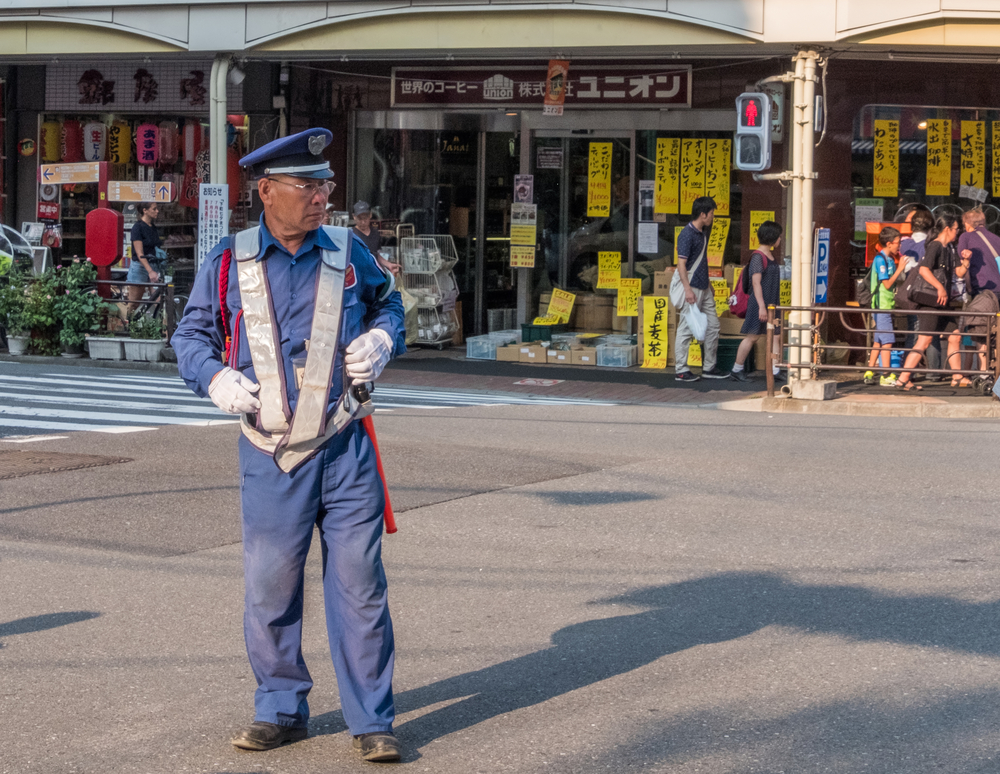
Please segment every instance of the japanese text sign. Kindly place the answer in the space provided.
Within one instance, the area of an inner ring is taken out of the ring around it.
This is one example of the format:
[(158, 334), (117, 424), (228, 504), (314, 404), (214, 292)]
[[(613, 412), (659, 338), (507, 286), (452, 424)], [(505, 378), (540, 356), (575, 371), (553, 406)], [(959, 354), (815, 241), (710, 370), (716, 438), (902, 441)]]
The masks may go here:
[(760, 245), (757, 232), (760, 226), (765, 222), (770, 220), (774, 221), (774, 211), (751, 211), (750, 218), (750, 223), (749, 246), (751, 250), (757, 249)]
[(638, 305), (641, 294), (641, 278), (621, 278), (619, 281), (617, 311), (618, 317), (634, 317), (638, 316)]
[(960, 185), (981, 188), (985, 187), (985, 123), (980, 121), (962, 121), (960, 125)]
[[(545, 105), (547, 93), (555, 83), (552, 78), (553, 66), (563, 65), (563, 60), (551, 60), (549, 68), (509, 65), (434, 68), (420, 67), (393, 67), (391, 90), (392, 107), (433, 107), (443, 105), (459, 105), (467, 107), (534, 107)], [(563, 105), (566, 109), (611, 109), (627, 105), (657, 107), (691, 107), (691, 67), (673, 64), (660, 64), (655, 61), (628, 66), (596, 65), (582, 66), (574, 65), (570, 74), (567, 61), (562, 79)]]
[(570, 293), (561, 289), (555, 288), (552, 293), (546, 316), (550, 316), (555, 315), (559, 317), (561, 322), (568, 323), (575, 300), (575, 294)]
[(621, 252), (602, 251), (598, 253), (598, 265), (599, 269), (598, 280), (596, 288), (601, 289), (618, 289), (621, 276)]
[(535, 262), (535, 246), (510, 245), (510, 264), (511, 268), (534, 268)]
[(716, 217), (713, 222), (708, 240), (708, 245), (706, 251), (708, 263), (710, 267), (721, 267), (723, 263), (724, 254), (731, 222), (729, 218), (724, 218)]
[(679, 210), (679, 185), (681, 140), (677, 138), (658, 138), (656, 146), (656, 160), (654, 206), (654, 212), (662, 214), (677, 214)]
[(512, 203), (510, 243), (514, 245), (536, 245), (537, 204)]
[(644, 296), (643, 301), (643, 368), (665, 369), (667, 365), (668, 349), (668, 296)]
[(873, 159), (874, 187), (873, 195), (877, 197), (895, 197), (898, 193), (899, 171), (899, 122), (894, 120), (875, 120), (874, 125), (874, 155)]
[(715, 200), (717, 206), (716, 216), (730, 216), (730, 186), (731, 152), (732, 140), (708, 139), (705, 143), (706, 150), (704, 195), (711, 197)]
[(730, 293), (727, 281), (723, 278), (714, 278), (710, 280), (713, 290), (717, 316), (721, 316), (725, 312), (729, 311), (728, 300)]
[(683, 139), (682, 144), (682, 154), (680, 168), (680, 213), (690, 215), (692, 211), (692, 205), (695, 200), (704, 195), (705, 171), (705, 140), (699, 139)]
[(228, 185), (219, 185), (201, 184), (199, 192), (198, 259), (198, 269), (211, 251), (227, 233), (228, 211)]
[(950, 120), (934, 119), (927, 121), (927, 156), (926, 195), (949, 196), (951, 189), (952, 146), (952, 129)]
[(546, 79), (543, 111), (543, 115), (562, 115), (565, 101), (568, 81), (569, 61), (563, 60), (550, 60)]
[(611, 195), (611, 180), (612, 142), (590, 142), (589, 147), (587, 201), (587, 217), (610, 217)]

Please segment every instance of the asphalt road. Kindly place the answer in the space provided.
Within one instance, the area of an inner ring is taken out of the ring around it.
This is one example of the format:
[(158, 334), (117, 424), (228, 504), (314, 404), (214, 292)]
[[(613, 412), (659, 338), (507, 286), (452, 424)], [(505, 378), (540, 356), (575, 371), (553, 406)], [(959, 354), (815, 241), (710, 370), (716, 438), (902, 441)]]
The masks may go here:
[[(994, 461), (1000, 454), (999, 426), (989, 421), (819, 417), (627, 406), (493, 406), (423, 411), (405, 408), (377, 418), (401, 531), (384, 542), (397, 644), (397, 733), (408, 749), (401, 770), (418, 772), (630, 772), (906, 774), (1000, 772), (1000, 604)], [(228, 745), (229, 735), (251, 719), (253, 682), (241, 641), (242, 586), (233, 426), (164, 426), (154, 433), (71, 433), (65, 440), (30, 443), (32, 449), (124, 456), (133, 462), (0, 481), (0, 770), (3, 774), (212, 772), (312, 774), (374, 770), (351, 752), (326, 647), (317, 561), (308, 566), (304, 654), (315, 680), (309, 740), (268, 753), (239, 753)]]

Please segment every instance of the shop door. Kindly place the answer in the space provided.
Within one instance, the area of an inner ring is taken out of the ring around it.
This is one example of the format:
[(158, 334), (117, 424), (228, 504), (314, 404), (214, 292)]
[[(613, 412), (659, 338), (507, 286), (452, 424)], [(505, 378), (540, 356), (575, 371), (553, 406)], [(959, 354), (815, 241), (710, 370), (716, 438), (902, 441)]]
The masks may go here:
[(516, 271), (510, 268), (509, 244), (511, 208), (514, 191), (514, 177), (520, 166), (520, 149), (515, 132), (488, 131), (481, 134), (481, 165), (479, 179), (482, 190), (479, 199), (482, 203), (482, 221), (480, 270), (475, 274), (482, 278), (473, 286), (476, 292), (474, 326), (465, 325), (469, 334), (513, 328), (516, 324)]
[(535, 293), (556, 287), (572, 291), (591, 291), (595, 285), (599, 252), (618, 252), (623, 262), (629, 262), (632, 217), (631, 133), (594, 133), (584, 132), (535, 133), (531, 157), (538, 216), (539, 247), (533, 279)]

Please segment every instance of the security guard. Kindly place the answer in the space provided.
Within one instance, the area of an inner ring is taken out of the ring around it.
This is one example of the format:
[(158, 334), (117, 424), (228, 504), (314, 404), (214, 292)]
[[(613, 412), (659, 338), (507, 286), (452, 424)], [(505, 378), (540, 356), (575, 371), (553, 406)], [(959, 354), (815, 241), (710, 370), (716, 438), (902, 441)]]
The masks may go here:
[(333, 175), (321, 153), (333, 137), (326, 129), (312, 129), (270, 143), (240, 160), (256, 180), (264, 211), (259, 226), (223, 239), (201, 267), (184, 316), (172, 340), (182, 377), (197, 394), (210, 397), (222, 410), (242, 416), (239, 444), (245, 583), (244, 629), (248, 656), (257, 681), (254, 721), (231, 741), (245, 750), (266, 750), (306, 738), (311, 679), (301, 653), (304, 565), (315, 525), (321, 538), (327, 630), (345, 720), (365, 761), (399, 761), (401, 748), (392, 731), (394, 642), (381, 555), (384, 493), (371, 440), (356, 419), (372, 411), (364, 386), (378, 377), (390, 356), (404, 352), (403, 307), (390, 274), (381, 269), (362, 242), (345, 229), (322, 226)]

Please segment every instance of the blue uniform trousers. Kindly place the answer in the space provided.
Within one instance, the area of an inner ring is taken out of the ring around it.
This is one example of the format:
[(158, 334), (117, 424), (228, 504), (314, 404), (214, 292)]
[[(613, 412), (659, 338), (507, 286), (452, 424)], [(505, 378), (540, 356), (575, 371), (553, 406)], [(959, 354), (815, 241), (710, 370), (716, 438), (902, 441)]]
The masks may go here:
[(360, 423), (356, 421), (292, 474), (282, 473), (268, 454), (258, 451), (241, 435), (239, 443), (245, 582), (244, 630), (248, 656), (258, 684), (255, 696), (256, 720), (290, 726), (305, 726), (309, 716), (307, 696), (313, 684), (301, 653), (304, 567), (315, 525), (319, 530), (322, 546), (324, 596), (329, 643), (337, 677), (343, 716), (352, 734), (391, 730), (395, 714), (391, 685), (394, 662), (394, 641), (387, 600), (387, 583), (381, 559), (384, 495), (372, 444)]

